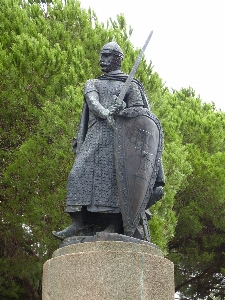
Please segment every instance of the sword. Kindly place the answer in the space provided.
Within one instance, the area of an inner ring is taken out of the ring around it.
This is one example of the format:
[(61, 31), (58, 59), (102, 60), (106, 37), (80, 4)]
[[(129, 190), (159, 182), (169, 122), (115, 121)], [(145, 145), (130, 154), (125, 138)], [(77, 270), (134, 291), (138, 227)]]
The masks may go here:
[(107, 117), (107, 121), (110, 126), (114, 128), (115, 128), (115, 120), (113, 117), (114, 114), (117, 114), (127, 106), (123, 100), (125, 96), (134, 77), (134, 75), (137, 69), (138, 68), (143, 55), (152, 36), (153, 32), (154, 31), (151, 31), (138, 57), (137, 58), (127, 79), (123, 86), (121, 91), (118, 97), (114, 96), (115, 102), (116, 103), (114, 103), (116, 107), (109, 112), (109, 116)]
[(152, 36), (153, 32), (154, 31), (151, 31), (139, 55), (136, 60), (134, 65), (133, 66), (131, 71), (117, 99), (115, 104), (122, 104), (123, 102), (123, 100), (127, 92), (135, 73), (138, 68), (143, 55)]

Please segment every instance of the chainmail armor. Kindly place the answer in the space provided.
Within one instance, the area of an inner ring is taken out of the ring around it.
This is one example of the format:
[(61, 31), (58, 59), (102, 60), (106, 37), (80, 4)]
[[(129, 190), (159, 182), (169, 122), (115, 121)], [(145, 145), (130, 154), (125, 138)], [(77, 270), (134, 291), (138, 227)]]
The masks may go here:
[[(114, 133), (113, 128), (109, 126), (106, 120), (98, 117), (89, 109), (88, 130), (84, 141), (76, 158), (68, 179), (68, 189), (66, 201), (66, 212), (71, 212), (80, 210), (82, 206), (87, 206), (87, 209), (92, 212), (120, 212), (117, 187), (114, 154)], [(124, 83), (122, 81), (93, 79), (86, 82), (84, 90), (84, 95), (95, 90), (98, 94), (98, 98), (99, 102), (105, 109), (109, 109), (114, 103), (114, 95), (118, 96)], [(127, 108), (135, 106), (143, 106), (143, 102), (140, 90), (135, 82), (132, 82), (124, 100), (126, 102)]]

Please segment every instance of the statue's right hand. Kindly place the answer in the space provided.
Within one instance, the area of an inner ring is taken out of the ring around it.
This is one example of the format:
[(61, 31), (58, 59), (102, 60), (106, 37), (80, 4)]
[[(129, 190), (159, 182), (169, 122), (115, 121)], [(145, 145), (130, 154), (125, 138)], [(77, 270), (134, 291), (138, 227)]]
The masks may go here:
[(126, 105), (124, 101), (120, 102), (122, 103), (116, 103), (112, 106), (110, 107), (109, 112), (110, 110), (109, 114), (111, 115), (115, 115), (119, 113), (121, 111), (126, 107)]
[(114, 102), (112, 106), (110, 108), (110, 113), (108, 114), (112, 115), (116, 115), (120, 113), (120, 111), (122, 111), (125, 107), (126, 109), (126, 103), (124, 101), (118, 100), (118, 98), (115, 94), (113, 97)]
[(121, 108), (121, 106), (116, 104), (112, 105), (114, 106), (111, 106), (109, 113), (109, 115), (112, 115), (110, 116), (118, 114), (120, 112)]

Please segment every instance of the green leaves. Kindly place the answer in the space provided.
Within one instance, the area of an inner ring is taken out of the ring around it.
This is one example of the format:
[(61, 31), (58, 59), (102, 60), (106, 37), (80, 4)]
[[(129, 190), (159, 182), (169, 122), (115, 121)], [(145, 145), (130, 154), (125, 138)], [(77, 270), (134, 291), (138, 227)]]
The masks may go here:
[[(98, 20), (97, 16), (91, 9), (87, 12), (81, 9), (78, 1), (35, 1), (16, 1), (2, 0), (0, 15), (0, 92), (2, 128), (0, 132), (1, 148), (1, 187), (0, 234), (1, 275), (0, 294), (2, 299), (40, 299), (40, 282), (43, 262), (47, 260), (58, 246), (57, 242), (51, 235), (51, 230), (60, 230), (68, 224), (69, 218), (64, 212), (67, 177), (75, 157), (71, 150), (71, 142), (76, 132), (83, 103), (83, 88), (86, 80), (100, 75), (98, 64), (100, 48), (106, 43), (113, 40), (119, 43), (125, 55), (122, 67), (124, 72), (129, 73), (140, 51), (134, 48), (129, 39), (132, 31), (127, 25), (123, 15), (118, 16), (117, 21), (110, 20), (106, 29)], [(175, 264), (176, 287), (186, 298), (199, 299), (214, 294), (224, 296), (222, 279), (224, 275), (225, 195), (225, 116), (223, 112), (215, 110), (214, 104), (204, 104), (191, 87), (170, 93), (158, 74), (153, 72), (152, 64), (143, 59), (135, 76), (144, 84), (151, 107), (162, 123), (165, 136), (165, 146), (163, 157), (166, 178), (165, 197), (150, 209), (153, 215), (150, 225), (152, 239)], [(43, 2), (49, 4), (44, 10)]]
[(178, 219), (174, 237), (169, 244), (169, 253), (168, 257), (175, 262), (175, 267), (176, 289), (181, 292), (184, 298), (189, 297), (192, 299), (202, 299), (211, 293), (217, 295), (225, 296), (222, 288), (219, 293), (217, 289), (213, 290), (219, 283), (221, 279), (222, 273), (221, 267), (225, 262), (223, 253), (225, 232), (224, 229), (225, 197), (224, 188), (225, 184), (224, 143), (224, 114), (221, 112), (216, 112), (213, 105), (203, 104), (199, 98), (193, 98), (193, 94), (183, 89), (181, 92), (175, 92), (172, 96), (167, 98), (169, 106), (168, 105), (167, 110), (171, 104), (175, 118), (168, 118), (174, 120), (175, 130), (179, 132), (182, 143), (185, 147), (186, 151), (186, 163), (190, 163), (189, 172), (183, 172), (187, 175), (185, 183), (176, 193), (174, 206)]

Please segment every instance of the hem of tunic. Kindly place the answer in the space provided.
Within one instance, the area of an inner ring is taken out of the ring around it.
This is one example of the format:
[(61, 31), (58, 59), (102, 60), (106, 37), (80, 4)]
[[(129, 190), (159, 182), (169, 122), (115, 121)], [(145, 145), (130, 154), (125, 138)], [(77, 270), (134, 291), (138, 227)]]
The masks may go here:
[[(96, 206), (90, 205), (92, 206), (85, 206), (87, 209), (87, 211), (91, 212), (108, 213), (120, 213), (120, 208), (118, 207), (112, 207)], [(81, 205), (67, 205), (65, 211), (67, 213), (69, 213), (81, 211), (83, 206)]]

